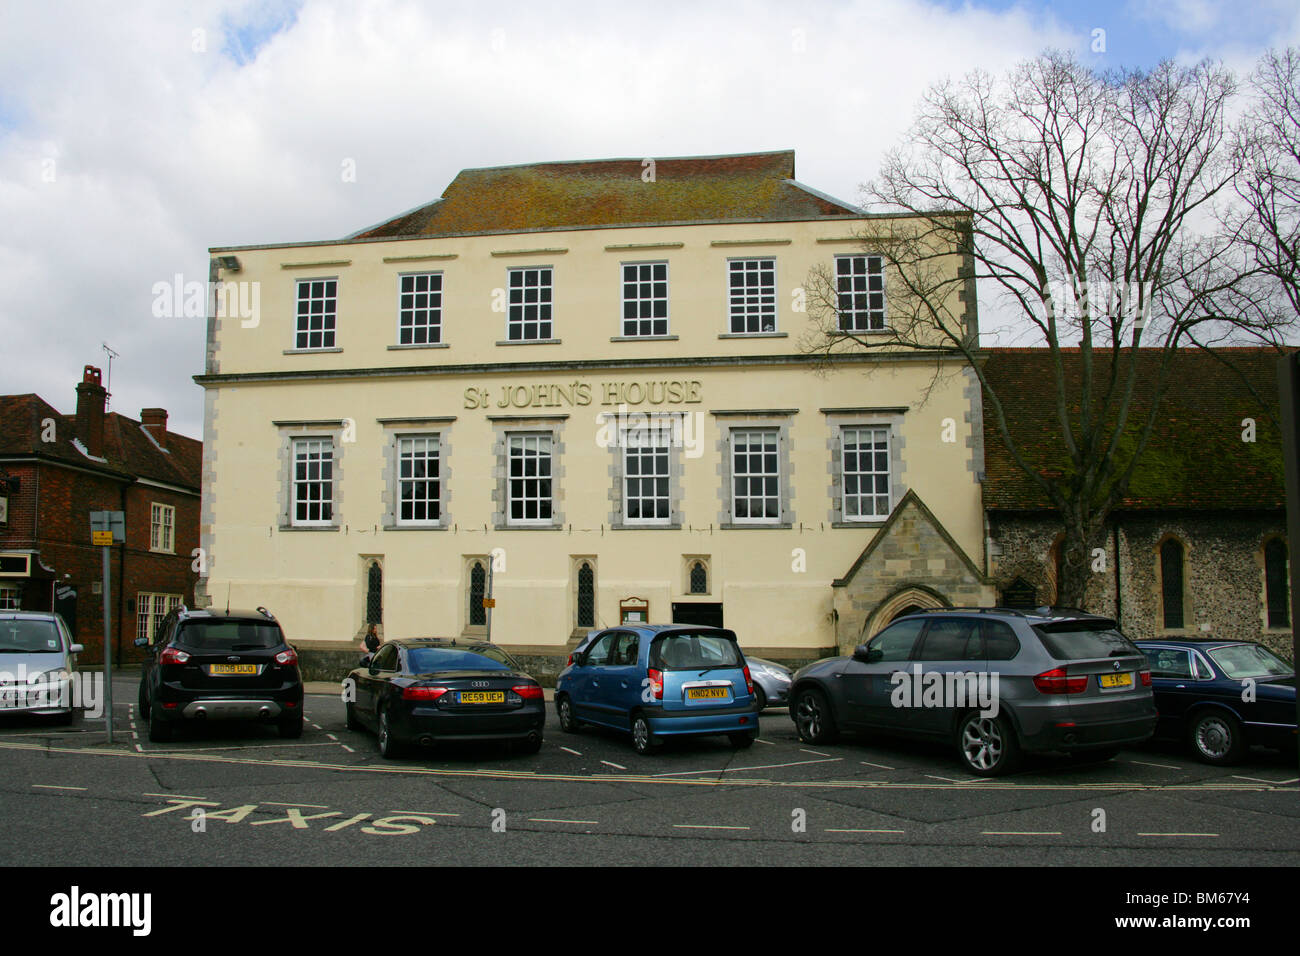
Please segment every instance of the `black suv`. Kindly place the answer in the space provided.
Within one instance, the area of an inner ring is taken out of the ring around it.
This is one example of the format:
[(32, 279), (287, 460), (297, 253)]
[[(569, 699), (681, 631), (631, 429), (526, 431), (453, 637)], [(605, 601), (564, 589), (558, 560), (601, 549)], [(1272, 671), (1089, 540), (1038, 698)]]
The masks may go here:
[(140, 713), (148, 716), (150, 741), (170, 741), (175, 726), (184, 720), (253, 719), (277, 722), (281, 737), (300, 738), (303, 728), (303, 688), (296, 651), (287, 643), (278, 621), (262, 606), (254, 610), (191, 610), (182, 605), (171, 611), (160, 624), (152, 644), (143, 638), (135, 640), (135, 645), (151, 651), (144, 665), (139, 692)]

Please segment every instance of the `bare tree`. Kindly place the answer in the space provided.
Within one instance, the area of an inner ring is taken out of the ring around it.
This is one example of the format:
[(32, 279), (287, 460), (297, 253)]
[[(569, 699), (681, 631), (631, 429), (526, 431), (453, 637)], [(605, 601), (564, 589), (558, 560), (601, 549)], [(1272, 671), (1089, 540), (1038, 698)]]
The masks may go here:
[[(1239, 272), (1231, 236), (1197, 227), (1213, 222), (1212, 207), (1221, 193), (1229, 193), (1236, 174), (1225, 113), (1237, 87), (1231, 74), (1207, 61), (1187, 68), (1164, 62), (1150, 71), (1096, 72), (1065, 54), (1050, 52), (1022, 64), (1001, 80), (980, 72), (929, 89), (906, 141), (887, 155), (877, 179), (864, 188), (873, 217), (861, 236), (863, 249), (887, 262), (888, 321), (876, 329), (852, 278), (821, 267), (809, 277), (811, 329), (802, 346), (831, 360), (844, 351), (907, 350), (962, 357), (978, 374), (990, 414), (1015, 464), (1036, 483), (1062, 520), (1064, 536), (1060, 604), (1084, 606), (1092, 551), (1103, 543), (1107, 516), (1123, 498), (1155, 424), (1175, 349), (1241, 328), (1265, 338), (1276, 334), (1276, 320), (1263, 313), (1225, 315), (1207, 307), (1232, 288)], [(1050, 353), (1055, 420), (1045, 424), (1061, 436), (1063, 468), (1048, 470), (1025, 454), (1009, 430), (1003, 403), (986, 376), (976, 328), (967, 310), (976, 282), (983, 293), (997, 291), (1014, 324)]]

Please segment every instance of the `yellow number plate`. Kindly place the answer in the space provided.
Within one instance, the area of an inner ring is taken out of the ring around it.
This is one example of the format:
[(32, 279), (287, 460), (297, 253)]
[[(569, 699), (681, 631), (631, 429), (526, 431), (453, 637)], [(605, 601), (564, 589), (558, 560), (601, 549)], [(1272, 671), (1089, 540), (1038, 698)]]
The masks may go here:
[(1132, 676), (1129, 672), (1120, 674), (1100, 675), (1099, 678), (1100, 686), (1104, 688), (1124, 687), (1128, 687), (1132, 685)]
[(253, 664), (213, 664), (209, 666), (209, 674), (212, 676), (245, 676), (257, 674), (257, 665)]
[(487, 692), (476, 691), (472, 692), (459, 692), (459, 703), (503, 703), (505, 699), (505, 695), (504, 691), (489, 691)]
[(708, 688), (688, 688), (687, 699), (724, 699), (729, 696), (728, 689), (724, 687), (710, 687)]

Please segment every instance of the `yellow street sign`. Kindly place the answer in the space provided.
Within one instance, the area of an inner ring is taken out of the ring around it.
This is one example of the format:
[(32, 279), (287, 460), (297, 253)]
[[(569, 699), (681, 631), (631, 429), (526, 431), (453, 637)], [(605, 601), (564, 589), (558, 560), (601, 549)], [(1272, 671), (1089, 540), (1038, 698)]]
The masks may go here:
[(113, 546), (113, 534), (111, 530), (109, 531), (92, 531), (92, 544), (96, 546)]

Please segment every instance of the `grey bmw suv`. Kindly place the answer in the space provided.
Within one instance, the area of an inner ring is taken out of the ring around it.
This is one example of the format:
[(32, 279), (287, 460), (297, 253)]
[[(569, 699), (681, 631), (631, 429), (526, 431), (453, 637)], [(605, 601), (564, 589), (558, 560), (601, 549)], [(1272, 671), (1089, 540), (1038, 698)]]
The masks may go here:
[(955, 608), (914, 613), (896, 620), (848, 657), (825, 659), (804, 667), (794, 674), (789, 711), (801, 740), (816, 744), (830, 743), (842, 729), (952, 742), (970, 773), (994, 777), (1014, 770), (1025, 752), (1064, 751), (1081, 760), (1108, 760), (1122, 747), (1150, 738), (1157, 720), (1147, 659), (1119, 630), (1114, 620), (1085, 613), (1041, 608), (1034, 612), (997, 608)]

